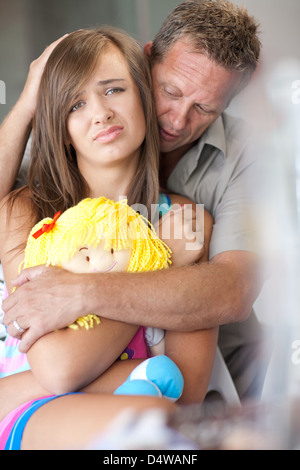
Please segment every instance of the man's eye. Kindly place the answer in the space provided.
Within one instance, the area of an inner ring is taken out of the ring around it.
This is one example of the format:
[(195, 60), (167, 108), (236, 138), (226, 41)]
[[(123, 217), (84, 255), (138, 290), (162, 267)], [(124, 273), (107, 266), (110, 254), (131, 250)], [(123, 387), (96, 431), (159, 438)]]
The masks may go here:
[(74, 112), (83, 107), (85, 103), (82, 101), (81, 101), (77, 103), (71, 108), (70, 112)]
[(175, 92), (175, 91), (168, 89), (164, 89), (164, 91), (165, 95), (171, 98), (175, 98), (173, 99), (179, 98), (178, 93)]
[(212, 113), (212, 111), (205, 108), (198, 104), (195, 105), (195, 106), (198, 112), (199, 111), (201, 113), (208, 114)]

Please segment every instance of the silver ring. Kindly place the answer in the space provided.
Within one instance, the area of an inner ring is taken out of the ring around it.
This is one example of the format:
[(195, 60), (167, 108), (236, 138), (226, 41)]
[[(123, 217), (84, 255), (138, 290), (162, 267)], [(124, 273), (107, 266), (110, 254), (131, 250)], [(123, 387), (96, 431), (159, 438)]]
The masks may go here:
[(13, 325), (17, 331), (21, 334), (23, 334), (25, 331), (19, 324), (16, 319), (15, 321), (14, 319), (13, 324)]

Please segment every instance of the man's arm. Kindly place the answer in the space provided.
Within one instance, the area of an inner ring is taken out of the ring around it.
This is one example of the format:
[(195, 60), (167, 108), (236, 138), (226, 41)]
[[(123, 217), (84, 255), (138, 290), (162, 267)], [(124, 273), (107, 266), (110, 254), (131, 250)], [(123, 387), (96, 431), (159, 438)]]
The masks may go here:
[[(132, 276), (118, 273), (113, 277), (106, 276), (100, 279), (92, 278), (86, 284), (86, 304), (83, 311), (89, 311), (93, 307), (101, 307), (105, 317), (116, 320), (122, 317), (129, 323), (148, 325), (174, 331), (191, 331), (216, 327), (224, 324), (245, 321), (250, 313), (253, 304), (262, 286), (260, 264), (256, 255), (246, 252), (227, 252), (219, 255), (209, 262), (201, 264), (148, 273), (136, 273)], [(100, 281), (101, 291), (96, 287)]]
[(60, 38), (45, 49), (40, 57), (31, 63), (27, 80), (21, 95), (18, 101), (6, 118), (0, 127), (0, 199), (7, 195), (14, 185), (21, 163), (31, 129), (32, 121), (35, 112), (38, 92), (41, 77), (46, 63), (50, 54), (55, 47), (63, 38)]
[[(20, 287), (2, 303), (5, 314), (4, 320), (9, 334), (16, 335), (12, 322), (17, 319), (22, 328), (27, 330), (23, 335), (20, 350), (25, 351), (41, 336), (55, 329), (63, 328), (77, 319), (80, 315), (92, 312), (101, 312), (102, 317), (134, 324), (142, 324), (174, 331), (191, 331), (215, 327), (223, 324), (244, 321), (250, 313), (253, 304), (262, 286), (260, 264), (257, 256), (248, 252), (227, 252), (218, 255), (209, 262), (197, 265), (145, 273), (75, 274), (56, 268), (36, 267), (23, 271), (18, 281), (22, 284), (25, 277), (31, 280)], [(55, 317), (49, 315), (48, 304), (56, 313)]]
[(19, 100), (2, 124), (0, 128), (0, 199), (7, 195), (12, 188), (16, 180), (17, 175), (20, 168), (27, 141), (30, 133), (31, 128), (32, 114), (27, 108), (25, 103), (20, 98)]

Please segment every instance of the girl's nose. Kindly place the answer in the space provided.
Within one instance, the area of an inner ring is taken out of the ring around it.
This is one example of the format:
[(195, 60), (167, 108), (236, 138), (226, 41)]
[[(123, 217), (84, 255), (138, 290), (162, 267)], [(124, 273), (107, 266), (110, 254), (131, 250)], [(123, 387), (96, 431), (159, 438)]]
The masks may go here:
[(113, 119), (113, 112), (110, 110), (103, 110), (99, 111), (99, 110), (95, 113), (94, 118), (94, 124), (105, 124)]
[(110, 106), (105, 100), (100, 97), (95, 96), (92, 105), (93, 103), (91, 110), (94, 124), (105, 124), (113, 119), (114, 115), (113, 111)]

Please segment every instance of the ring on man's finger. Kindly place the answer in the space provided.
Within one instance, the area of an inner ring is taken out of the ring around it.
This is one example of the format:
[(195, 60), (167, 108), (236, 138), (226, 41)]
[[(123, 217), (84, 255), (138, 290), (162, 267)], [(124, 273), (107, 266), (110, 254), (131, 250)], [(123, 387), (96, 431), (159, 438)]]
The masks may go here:
[(21, 334), (23, 334), (25, 331), (19, 324), (17, 320), (14, 320), (13, 323), (13, 325), (17, 331)]

